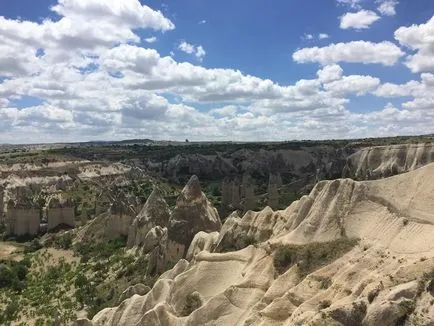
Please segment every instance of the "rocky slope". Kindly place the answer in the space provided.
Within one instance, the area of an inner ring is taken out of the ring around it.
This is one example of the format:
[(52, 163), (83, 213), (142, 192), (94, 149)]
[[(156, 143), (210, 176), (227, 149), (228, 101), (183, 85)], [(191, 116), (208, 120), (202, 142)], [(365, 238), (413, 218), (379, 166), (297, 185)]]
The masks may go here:
[(410, 171), (425, 165), (434, 161), (434, 143), (421, 143), (417, 144), (408, 144), (384, 146), (370, 147), (364, 148), (347, 157), (347, 163), (343, 172), (344, 176), (350, 177), (354, 179), (362, 180), (382, 178), (405, 172)]
[(241, 175), (248, 173), (260, 178), (268, 179), (269, 174), (276, 173), (282, 174), (287, 182), (301, 177), (305, 180), (315, 181), (316, 175), (331, 178), (340, 176), (347, 154), (345, 149), (326, 145), (316, 146), (296, 146), (292, 149), (266, 149), (258, 145), (258, 149), (239, 149), (234, 151), (218, 152), (214, 154), (191, 153), (179, 154), (162, 161), (157, 162), (149, 160), (143, 162), (143, 166), (149, 170), (157, 172), (173, 180), (183, 179), (193, 174), (197, 175), (200, 179), (221, 180), (227, 176)]
[[(116, 307), (102, 310), (91, 321), (81, 320), (81, 324), (96, 325), (316, 325), (434, 325), (434, 241), (434, 163), (411, 172), (381, 180), (360, 182), (347, 179), (319, 182), (309, 195), (293, 203), (285, 211), (273, 211), (267, 208), (261, 212), (249, 212), (242, 219), (234, 215), (224, 224), (220, 233), (200, 233), (196, 235), (189, 250), (190, 263), (181, 259), (175, 267), (161, 276), (150, 292), (145, 295), (134, 295)], [(241, 250), (222, 253), (208, 252), (219, 248), (220, 243), (242, 236), (251, 237), (257, 243)], [(352, 239), (360, 239), (357, 244)]]

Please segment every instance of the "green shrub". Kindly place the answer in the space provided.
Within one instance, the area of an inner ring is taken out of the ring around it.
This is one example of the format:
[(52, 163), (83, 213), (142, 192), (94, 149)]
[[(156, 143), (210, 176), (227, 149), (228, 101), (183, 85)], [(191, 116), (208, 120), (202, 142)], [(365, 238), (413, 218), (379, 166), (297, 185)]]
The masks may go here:
[(28, 259), (24, 259), (18, 262), (10, 260), (0, 261), (0, 288), (8, 288), (18, 292), (21, 292), (24, 288), (26, 279), (30, 265), (30, 261)]
[(43, 247), (39, 240), (38, 239), (34, 239), (29, 243), (31, 244), (27, 244), (24, 248), (24, 252), (25, 254), (28, 253), (36, 252), (37, 251)]
[(182, 310), (182, 316), (188, 316), (194, 311), (202, 306), (202, 301), (198, 292), (189, 293), (186, 297), (184, 306)]
[(339, 239), (327, 242), (318, 243), (318, 242), (309, 243), (304, 245), (288, 245), (277, 248), (274, 258), (274, 266), (278, 273), (281, 274), (288, 270), (292, 266), (297, 265), (300, 276), (304, 276), (325, 265), (326, 265), (340, 257), (344, 254), (349, 251), (358, 243), (358, 239), (340, 238)]

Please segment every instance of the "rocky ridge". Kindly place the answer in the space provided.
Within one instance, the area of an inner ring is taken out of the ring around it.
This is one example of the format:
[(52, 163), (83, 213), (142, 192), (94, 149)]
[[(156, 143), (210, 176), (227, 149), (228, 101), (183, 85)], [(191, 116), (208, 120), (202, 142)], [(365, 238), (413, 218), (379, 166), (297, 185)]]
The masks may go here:
[[(386, 179), (371, 181), (357, 181), (342, 179), (319, 182), (311, 192), (282, 211), (273, 211), (269, 207), (260, 212), (249, 212), (240, 218), (235, 215), (226, 220), (219, 233), (197, 233), (187, 253), (191, 263), (181, 259), (175, 267), (161, 276), (150, 292), (145, 295), (134, 295), (117, 307), (104, 309), (88, 323), (94, 325), (325, 325), (428, 325), (434, 322), (433, 296), (431, 289), (434, 266), (434, 192), (434, 163), (416, 170)], [(347, 241), (344, 239), (361, 239), (352, 249), (326, 264), (302, 273), (307, 261), (299, 261), (284, 270), (277, 269), (276, 254), (283, 248), (299, 248), (319, 242), (325, 249), (336, 241)], [(240, 250), (216, 253), (216, 248), (225, 248), (224, 242), (231, 244), (233, 238), (249, 236), (255, 244)], [(199, 196), (194, 186), (180, 198), (180, 202)]]

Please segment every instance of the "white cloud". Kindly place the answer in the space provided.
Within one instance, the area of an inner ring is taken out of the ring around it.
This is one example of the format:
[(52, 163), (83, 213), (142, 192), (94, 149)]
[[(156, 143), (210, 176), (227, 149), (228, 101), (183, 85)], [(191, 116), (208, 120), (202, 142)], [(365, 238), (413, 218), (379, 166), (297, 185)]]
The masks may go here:
[(376, 43), (365, 41), (352, 41), (354, 42), (331, 44), (325, 47), (316, 47), (300, 49), (293, 53), (293, 58), (297, 63), (317, 62), (324, 65), (341, 62), (358, 63), (370, 64), (373, 63), (381, 64), (389, 66), (394, 65), (404, 53), (393, 43), (386, 41), (380, 43)]
[[(304, 138), (331, 138), (377, 136), (399, 133), (420, 133), (431, 130), (434, 117), (434, 108), (430, 105), (434, 91), (434, 74), (421, 74), (419, 81), (412, 81), (401, 85), (385, 84), (378, 86), (379, 80), (374, 76), (346, 75), (337, 62), (352, 62), (393, 64), (404, 54), (391, 42), (374, 43), (361, 41), (298, 50), (294, 55), (296, 62), (317, 62), (323, 65), (314, 79), (302, 79), (287, 85), (281, 85), (271, 80), (252, 76), (235, 69), (208, 69), (197, 64), (180, 62), (169, 56), (162, 56), (156, 50), (141, 47), (137, 26), (164, 31), (172, 27), (156, 11), (147, 18), (141, 14), (149, 11), (135, 1), (116, 2), (112, 0), (98, 6), (96, 1), (61, 1), (56, 10), (62, 15), (56, 20), (45, 20), (41, 23), (0, 18), (0, 77), (9, 77), (0, 79), (0, 138), (2, 142), (15, 142), (70, 141), (100, 139), (140, 138), (208, 140), (257, 140), (259, 129), (264, 140)], [(393, 98), (405, 94), (409, 97), (401, 107), (388, 106), (377, 111), (368, 106), (367, 113), (351, 113), (353, 95), (362, 96), (370, 92), (377, 96)], [(15, 103), (26, 96), (36, 97), (43, 104), (18, 109)], [(203, 47), (186, 43), (184, 49), (199, 58), (206, 54)], [(424, 42), (415, 44), (415, 51), (424, 46)], [(347, 5), (354, 6), (359, 2), (347, 1)], [(313, 39), (325, 39), (315, 33)]]
[[(10, 19), (0, 16), (0, 48), (2, 55), (0, 64), (2, 68), (0, 74), (5, 76), (34, 74), (41, 70), (44, 64), (67, 62), (76, 66), (80, 64), (88, 65), (89, 61), (87, 58), (96, 56), (106, 49), (121, 43), (140, 42), (140, 37), (132, 30), (139, 28), (149, 28), (166, 31), (174, 28), (174, 24), (160, 13), (146, 6), (142, 6), (138, 0), (127, 0), (122, 2), (111, 0), (102, 2), (98, 0), (59, 0), (58, 4), (50, 8), (61, 16), (57, 21), (46, 19), (40, 23)], [(39, 57), (36, 56), (37, 51), (42, 51), (43, 55)]]
[(354, 13), (351, 12), (347, 13), (340, 17), (340, 29), (347, 29), (351, 28), (358, 29), (367, 29), (375, 22), (381, 18), (374, 12), (369, 10), (361, 10)]
[(316, 35), (308, 33), (305, 33), (301, 38), (305, 40), (311, 40), (318, 39), (320, 40), (329, 38), (329, 35), (325, 33), (320, 33)]
[(195, 55), (200, 61), (206, 55), (206, 51), (204, 49), (201, 45), (197, 46), (194, 45), (186, 42), (187, 41), (183, 41), (178, 45), (178, 49), (188, 54), (192, 54)]
[(395, 31), (394, 35), (400, 44), (416, 51), (415, 55), (409, 55), (406, 60), (406, 65), (413, 72), (421, 72), (434, 70), (434, 16), (424, 24), (417, 25), (413, 25), (409, 27), (401, 27)]
[(434, 74), (428, 73), (422, 73), (419, 81), (412, 80), (404, 84), (400, 84), (386, 83), (380, 86), (374, 93), (376, 96), (388, 98), (412, 97), (412, 99), (403, 103), (402, 106), (404, 109), (415, 110), (421, 110), (434, 109)]
[(197, 23), (199, 24), (205, 24), (208, 22), (206, 20), (202, 20)]
[(148, 43), (155, 43), (157, 41), (157, 37), (153, 36), (151, 37), (145, 38), (145, 41)]
[(346, 5), (351, 7), (352, 8), (356, 9), (360, 8), (360, 7), (359, 3), (363, 0), (337, 0), (337, 3), (341, 5)]
[(332, 93), (336, 96), (343, 96), (346, 94), (355, 94), (358, 96), (364, 95), (368, 92), (375, 90), (380, 84), (380, 79), (369, 76), (352, 75), (350, 76), (344, 76), (343, 78), (325, 84), (324, 89)]
[(376, 0), (376, 3), (380, 5), (378, 6), (377, 10), (383, 15), (388, 16), (392, 16), (396, 15), (396, 11), (395, 7), (399, 4), (399, 2), (395, 0)]
[(128, 26), (132, 28), (150, 28), (165, 31), (174, 29), (174, 24), (160, 12), (156, 11), (145, 5), (142, 5), (139, 0), (106, 0), (102, 1), (98, 0), (58, 0), (58, 4), (52, 7), (52, 10), (62, 16), (69, 17), (75, 20), (90, 20), (96, 23), (102, 21), (111, 23), (114, 25)]
[(332, 64), (334, 65), (330, 65), (326, 66), (317, 72), (317, 75), (320, 82), (327, 83), (336, 80), (341, 79), (343, 73), (343, 69), (338, 65), (336, 64)]

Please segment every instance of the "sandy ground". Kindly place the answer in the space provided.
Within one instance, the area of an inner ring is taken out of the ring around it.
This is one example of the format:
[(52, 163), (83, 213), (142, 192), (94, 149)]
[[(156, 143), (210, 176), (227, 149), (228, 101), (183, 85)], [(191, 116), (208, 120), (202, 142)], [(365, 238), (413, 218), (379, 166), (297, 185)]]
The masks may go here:
[(23, 249), (23, 245), (11, 242), (6, 242), (0, 241), (0, 259), (8, 259), (19, 260), (23, 257), (22, 253)]

